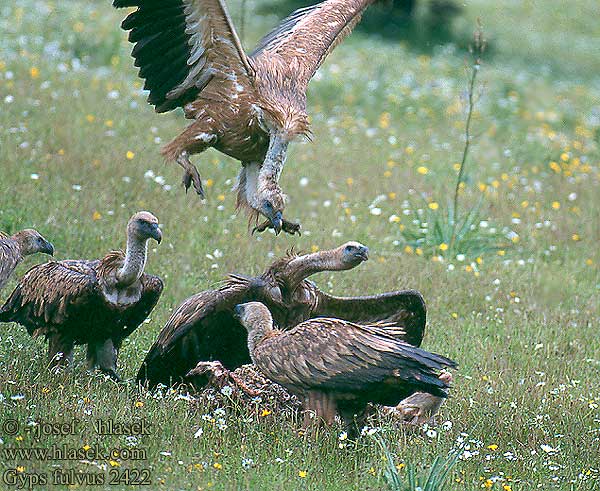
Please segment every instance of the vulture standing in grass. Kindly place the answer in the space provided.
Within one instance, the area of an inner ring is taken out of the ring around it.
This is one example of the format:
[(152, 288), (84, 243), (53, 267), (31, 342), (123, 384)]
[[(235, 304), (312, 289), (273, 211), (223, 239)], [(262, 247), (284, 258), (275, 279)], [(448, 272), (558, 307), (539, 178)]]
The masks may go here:
[[(281, 329), (289, 329), (301, 322), (314, 317), (333, 317), (361, 323), (385, 323), (399, 327), (394, 332), (411, 344), (419, 345), (424, 333), (426, 315), (424, 299), (418, 292), (411, 290), (400, 291), (371, 296), (349, 297), (332, 296), (320, 290), (308, 277), (322, 271), (337, 271), (353, 269), (368, 258), (368, 248), (357, 242), (349, 242), (337, 248), (299, 256), (292, 254), (277, 260), (259, 277), (247, 278), (233, 274), (220, 289), (201, 292), (184, 301), (171, 316), (147, 355), (138, 374), (138, 382), (153, 388), (160, 384), (170, 385), (181, 381), (192, 368), (202, 369), (196, 364), (205, 362), (205, 384), (215, 377), (212, 367), (223, 365), (219, 377), (227, 377), (229, 372), (251, 361), (247, 346), (247, 331), (234, 316), (234, 307), (241, 302), (262, 301), (271, 311), (276, 324)], [(201, 386), (203, 382), (197, 379), (194, 385)]]
[(22, 279), (0, 311), (0, 322), (16, 322), (26, 327), (29, 334), (35, 336), (44, 335), (49, 341), (49, 361), (52, 366), (63, 365), (72, 360), (73, 349), (75, 344), (87, 344), (87, 358), (90, 369), (96, 368), (118, 380), (116, 369), (117, 356), (123, 340), (141, 324), (155, 306), (163, 289), (163, 283), (160, 278), (144, 273), (147, 255), (147, 242), (151, 237), (160, 243), (162, 234), (155, 216), (147, 212), (139, 212), (132, 216), (128, 223), (126, 252), (112, 251), (101, 260), (67, 260), (51, 262), (33, 267)]
[(10, 236), (0, 232), (0, 291), (4, 286), (13, 272), (26, 256), (38, 253), (54, 254), (54, 246), (49, 242), (38, 232), (32, 229), (26, 229)]
[(362, 325), (332, 318), (319, 318), (305, 321), (288, 331), (282, 331), (275, 328), (271, 314), (263, 303), (251, 302), (235, 306), (235, 315), (248, 331), (248, 348), (253, 362), (262, 373), (271, 380), (283, 386), (302, 400), (305, 412), (305, 425), (310, 422), (311, 413), (318, 420), (333, 424), (336, 414), (340, 415), (352, 434), (356, 437), (356, 425), (362, 426), (368, 403), (393, 406), (417, 391), (427, 392), (438, 398), (446, 397), (449, 386), (440, 376), (441, 370), (447, 367), (455, 368), (457, 363), (440, 355), (433, 354), (391, 337), (384, 331), (374, 326)]
[(122, 22), (122, 29), (130, 31), (129, 39), (134, 45), (132, 55), (149, 92), (149, 101), (159, 113), (182, 107), (186, 118), (194, 120), (182, 133), (161, 150), (165, 158), (178, 163), (184, 170), (183, 180), (186, 190), (193, 184), (199, 196), (204, 196), (200, 175), (188, 157), (212, 147), (240, 161), (242, 166), (237, 185), (237, 206), (247, 211), (251, 220), (257, 221), (259, 214), (268, 219), (256, 229), (263, 231), (268, 227), (293, 234), (299, 231), (300, 225), (283, 219), (285, 197), (278, 183), (284, 164), (289, 143), (300, 136), (309, 136), (309, 121), (306, 108), (307, 85), (328, 54), (348, 35), (359, 21), (363, 12), (374, 0), (328, 0), (296, 11), (262, 39), (251, 54), (245, 53), (223, 0), (113, 0), (114, 7), (138, 7)]

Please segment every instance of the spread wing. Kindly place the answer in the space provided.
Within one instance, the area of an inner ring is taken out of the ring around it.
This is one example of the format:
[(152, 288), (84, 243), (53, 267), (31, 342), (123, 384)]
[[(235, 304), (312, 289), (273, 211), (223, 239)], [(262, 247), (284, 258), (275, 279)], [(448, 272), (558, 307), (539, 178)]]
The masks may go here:
[(316, 306), (310, 316), (315, 317), (327, 317), (343, 319), (347, 321), (362, 324), (371, 324), (381, 322), (389, 324), (390, 333), (395, 328), (397, 337), (401, 340), (418, 347), (421, 343), (424, 335), (426, 320), (426, 306), (422, 296), (417, 290), (407, 290), (385, 293), (371, 296), (343, 297), (332, 296), (318, 290)]
[(0, 290), (5, 285), (8, 279), (20, 261), (21, 257), (16, 246), (10, 239), (8, 236), (0, 232)]
[(99, 298), (94, 267), (95, 262), (81, 261), (63, 261), (59, 262), (50, 262), (35, 266), (26, 273), (0, 311), (0, 322), (17, 322), (25, 326), (31, 335), (38, 329), (43, 329), (50, 324), (60, 325), (72, 315), (77, 315), (78, 307), (84, 307), (88, 304), (92, 310), (97, 303)]
[(220, 360), (226, 368), (234, 369), (250, 361), (247, 345), (246, 329), (233, 317), (233, 308), (237, 304), (259, 299), (260, 280), (244, 278), (240, 276), (231, 276), (229, 281), (220, 289), (201, 292), (189, 298), (178, 307), (166, 324), (148, 353), (138, 373), (137, 381), (155, 388), (159, 383), (170, 385), (183, 377), (202, 360), (209, 361)]
[(281, 58), (289, 72), (289, 76), (296, 80), (299, 90), (304, 90), (312, 77), (329, 53), (350, 33), (360, 20), (363, 12), (374, 0), (327, 0), (315, 5), (297, 10), (284, 20), (272, 31), (261, 40), (249, 57), (261, 64), (268, 64), (271, 57), (276, 56)]
[(439, 372), (443, 367), (456, 367), (455, 362), (440, 355), (434, 354), (379, 333), (372, 329), (336, 319), (320, 318), (303, 322), (291, 331), (266, 341), (255, 352), (255, 363), (268, 377), (284, 386), (304, 390), (335, 391), (348, 392), (366, 390), (377, 384), (391, 385), (395, 381), (408, 382), (414, 389), (425, 391), (441, 397), (446, 397), (447, 384), (438, 378)]
[(213, 77), (220, 78), (233, 92), (251, 88), (250, 75), (252, 71), (226, 7), (224, 0), (113, 0), (114, 7), (138, 7), (122, 22), (122, 29), (130, 31), (129, 41), (135, 44), (132, 53), (136, 66), (140, 67), (139, 76), (146, 80), (144, 89), (151, 91), (147, 102), (155, 106), (156, 112), (165, 112), (184, 105), (196, 98)]

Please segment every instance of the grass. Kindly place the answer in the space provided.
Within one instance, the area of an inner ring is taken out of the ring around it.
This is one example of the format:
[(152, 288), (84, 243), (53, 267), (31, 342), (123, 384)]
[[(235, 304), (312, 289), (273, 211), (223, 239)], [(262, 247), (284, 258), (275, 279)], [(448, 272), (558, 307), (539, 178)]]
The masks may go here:
[[(186, 125), (180, 114), (156, 115), (145, 102), (123, 33), (117, 29), (124, 13), (112, 11), (108, 2), (74, 0), (67, 3), (24, 0), (0, 6), (2, 39), (0, 54), (0, 230), (11, 231), (34, 225), (55, 244), (58, 258), (93, 258), (123, 244), (127, 217), (142, 208), (158, 214), (166, 240), (151, 251), (147, 269), (165, 279), (166, 289), (150, 320), (126, 341), (120, 357), (121, 374), (130, 380), (172, 310), (187, 296), (216, 284), (230, 270), (254, 275), (292, 245), (304, 250), (332, 247), (352, 238), (370, 246), (373, 259), (353, 272), (319, 275), (315, 279), (324, 289), (348, 295), (417, 287), (425, 296), (430, 314), (424, 346), (460, 362), (452, 397), (442, 408), (437, 425), (425, 431), (402, 428), (383, 418), (372, 421), (405, 479), (407, 466), (424, 476), (437, 457), (445, 458), (456, 445), (466, 445), (445, 490), (598, 489), (600, 341), (597, 334), (599, 317), (600, 155), (599, 86), (592, 2), (547, 2), (507, 3), (501, 11), (485, 2), (469, 2), (455, 29), (471, 29), (479, 15), (494, 48), (480, 75), (482, 94), (471, 124), (478, 134), (471, 149), (461, 204), (468, 209), (481, 201), (479, 226), (496, 227), (511, 246), (482, 255), (466, 250), (454, 257), (426, 257), (407, 247), (400, 229), (413, 225), (414, 215), (436, 212), (425, 203), (448, 203), (463, 145), (467, 75), (464, 53), (450, 45), (433, 48), (430, 55), (414, 54), (409, 44), (356, 35), (336, 50), (310, 86), (309, 99), (315, 142), (294, 144), (280, 183), (291, 198), (286, 215), (303, 223), (303, 237), (250, 237), (243, 217), (234, 217), (234, 198), (230, 190), (238, 164), (211, 150), (197, 159), (204, 178), (211, 180), (206, 204), (180, 190), (180, 168), (162, 163), (157, 150)], [(15, 437), (0, 431), (1, 448), (85, 444), (146, 449), (146, 461), (2, 462), (2, 471), (18, 466), (22, 474), (73, 468), (79, 473), (148, 467), (155, 489), (375, 490), (386, 487), (387, 457), (371, 438), (362, 438), (354, 449), (339, 439), (340, 427), (322, 432), (317, 439), (297, 434), (298, 424), (271, 412), (202, 406), (172, 393), (157, 398), (85, 373), (80, 350), (73, 373), (53, 377), (45, 371), (45, 345), (16, 326), (3, 325), (0, 334), (0, 400), (3, 420), (14, 418), (23, 426)], [(87, 429), (96, 418), (152, 422), (152, 435), (137, 438), (99, 437), (90, 431), (72, 436), (34, 438), (22, 429), (28, 420), (67, 421), (76, 416)], [(260, 2), (249, 2), (246, 39), (248, 46), (276, 20), (250, 15)], [(17, 277), (42, 258), (34, 257), (19, 268)], [(230, 2), (235, 18), (240, 2)], [(1, 294), (6, 298), (14, 281)]]

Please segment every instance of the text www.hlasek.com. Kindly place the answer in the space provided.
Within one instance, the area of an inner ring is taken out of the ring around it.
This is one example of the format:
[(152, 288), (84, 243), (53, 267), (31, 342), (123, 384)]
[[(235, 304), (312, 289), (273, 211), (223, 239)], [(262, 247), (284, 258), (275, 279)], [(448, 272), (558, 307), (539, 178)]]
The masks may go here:
[(3, 448), (1, 451), (2, 455), (6, 461), (25, 461), (29, 460), (44, 461), (79, 460), (107, 460), (111, 459), (134, 460), (147, 460), (147, 456), (146, 449), (140, 448), (116, 448), (107, 450), (102, 448), (98, 445), (88, 446), (80, 448), (73, 448), (66, 445), (58, 445), (54, 444), (46, 448), (38, 448), (34, 447), (26, 448)]

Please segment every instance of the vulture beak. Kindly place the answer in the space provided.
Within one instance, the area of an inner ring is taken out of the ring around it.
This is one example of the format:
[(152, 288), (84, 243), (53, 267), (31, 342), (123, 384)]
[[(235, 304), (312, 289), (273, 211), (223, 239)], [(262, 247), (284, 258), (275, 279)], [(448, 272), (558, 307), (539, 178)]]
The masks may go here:
[(363, 261), (367, 261), (369, 257), (369, 251), (368, 247), (364, 246), (361, 246), (355, 254), (355, 256), (359, 258)]
[(240, 304), (239, 304), (235, 306), (233, 310), (234, 310), (234, 316), (236, 319), (240, 319), (242, 315), (243, 311), (243, 306)]
[(44, 246), (41, 252), (45, 253), (51, 256), (53, 256), (55, 251), (53, 244), (47, 241), (46, 241)]
[(153, 224), (152, 227), (151, 237), (155, 239), (156, 240), (158, 244), (160, 244), (162, 240), (162, 232), (158, 226), (158, 224)]
[(279, 211), (273, 215), (269, 217), (269, 219), (274, 230), (276, 235), (278, 235), (281, 231), (283, 224), (282, 213)]

